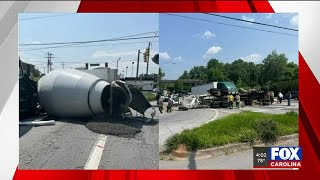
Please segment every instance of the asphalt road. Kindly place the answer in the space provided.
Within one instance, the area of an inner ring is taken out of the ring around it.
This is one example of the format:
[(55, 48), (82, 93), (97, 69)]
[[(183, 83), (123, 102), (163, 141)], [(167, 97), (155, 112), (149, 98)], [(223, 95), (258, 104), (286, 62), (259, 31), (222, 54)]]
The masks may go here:
[(137, 127), (141, 128), (141, 132), (137, 134), (134, 138), (126, 138), (108, 135), (100, 135), (91, 131), (86, 128), (84, 123), (78, 122), (74, 120), (66, 119), (56, 121), (56, 125), (34, 127), (24, 126), (20, 126), (20, 146), (19, 169), (106, 169), (158, 169), (159, 165), (158, 140), (158, 124), (159, 118), (157, 117), (152, 123), (145, 123), (138, 120), (132, 123)]

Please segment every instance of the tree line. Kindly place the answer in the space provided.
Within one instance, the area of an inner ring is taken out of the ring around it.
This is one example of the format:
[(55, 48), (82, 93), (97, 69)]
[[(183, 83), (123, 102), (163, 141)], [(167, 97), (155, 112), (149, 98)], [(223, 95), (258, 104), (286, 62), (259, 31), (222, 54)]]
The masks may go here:
[(193, 67), (190, 71), (184, 71), (175, 84), (173, 88), (174, 90), (178, 91), (182, 89), (190, 91), (191, 86), (184, 87), (181, 81), (183, 79), (197, 79), (202, 81), (202, 83), (207, 83), (217, 81), (230, 81), (235, 83), (238, 88), (245, 88), (243, 89), (254, 88), (259, 89), (262, 87), (267, 87), (271, 89), (276, 92), (281, 91), (285, 92), (298, 89), (298, 65), (293, 62), (288, 62), (288, 59), (285, 54), (281, 53), (277, 53), (274, 49), (262, 62), (256, 64), (252, 62), (247, 62), (241, 59), (237, 59), (231, 63), (224, 63), (216, 59), (210, 59), (206, 66), (197, 66)]

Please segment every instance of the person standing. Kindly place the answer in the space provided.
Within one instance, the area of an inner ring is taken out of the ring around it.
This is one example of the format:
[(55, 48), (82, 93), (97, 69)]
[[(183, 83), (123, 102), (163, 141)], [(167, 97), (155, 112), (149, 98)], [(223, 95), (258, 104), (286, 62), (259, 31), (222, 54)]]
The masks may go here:
[(229, 105), (229, 109), (233, 109), (233, 104), (234, 98), (232, 94), (230, 93), (229, 92), (228, 99)]
[(160, 113), (164, 113), (162, 112), (163, 108), (163, 104), (164, 98), (163, 96), (160, 96), (159, 101), (159, 109)]
[(270, 93), (270, 99), (272, 105), (274, 102), (274, 92), (272, 90)]
[(291, 99), (292, 95), (291, 97), (291, 91), (289, 91), (288, 104), (288, 106), (291, 106)]
[(167, 108), (167, 112), (172, 112), (173, 99), (172, 96), (170, 96), (168, 102)]
[(283, 95), (280, 91), (278, 95), (279, 101), (280, 105), (282, 102)]
[(239, 110), (240, 106), (240, 97), (239, 93), (237, 93), (235, 98), (236, 104), (236, 106)]

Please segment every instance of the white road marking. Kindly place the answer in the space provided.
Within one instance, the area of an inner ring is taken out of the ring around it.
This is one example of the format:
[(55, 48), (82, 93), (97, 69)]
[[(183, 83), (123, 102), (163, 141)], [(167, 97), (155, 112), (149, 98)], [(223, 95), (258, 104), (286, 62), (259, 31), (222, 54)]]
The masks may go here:
[(103, 152), (106, 140), (107, 140), (107, 136), (105, 135), (100, 134), (92, 150), (90, 155), (84, 168), (85, 169), (91, 170), (98, 169)]
[(215, 117), (214, 115), (213, 119), (209, 120), (206, 122), (205, 123), (205, 124), (215, 120), (218, 116), (219, 114), (217, 110), (213, 109), (210, 110), (213, 110), (215, 113)]

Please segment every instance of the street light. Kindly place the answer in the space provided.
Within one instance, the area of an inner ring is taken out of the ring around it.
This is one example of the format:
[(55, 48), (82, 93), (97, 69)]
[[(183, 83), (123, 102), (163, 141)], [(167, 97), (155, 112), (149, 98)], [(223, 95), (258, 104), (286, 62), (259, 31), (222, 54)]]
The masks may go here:
[(126, 78), (127, 76), (128, 65), (126, 68)]
[(133, 71), (134, 61), (132, 61), (132, 76), (130, 77), (133, 77)]
[(117, 68), (118, 70), (118, 63), (121, 58), (120, 56), (117, 60), (116, 70)]

